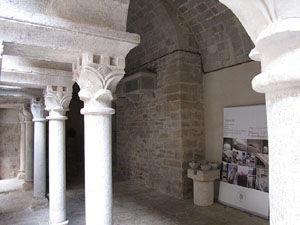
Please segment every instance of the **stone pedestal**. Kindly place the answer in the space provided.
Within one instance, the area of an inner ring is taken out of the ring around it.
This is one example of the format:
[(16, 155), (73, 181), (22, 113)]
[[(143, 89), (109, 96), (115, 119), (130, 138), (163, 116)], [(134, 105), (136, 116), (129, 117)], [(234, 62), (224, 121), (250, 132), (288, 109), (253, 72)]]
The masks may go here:
[(20, 161), (20, 168), (19, 166), (18, 176), (16, 176), (20, 179), (24, 179), (25, 177), (25, 148), (26, 150), (25, 141), (25, 127), (24, 118), (25, 120), (23, 113), (23, 109), (19, 114), (19, 118), (21, 127), (20, 136), (20, 158), (19, 163)]
[(27, 191), (28, 190), (32, 190), (33, 186), (33, 141), (33, 128), (32, 115), (29, 109), (28, 110), (24, 110), (25, 122), (26, 136), (25, 140), (26, 144), (25, 169), (25, 182), (23, 186), (23, 190)]
[(252, 88), (258, 92), (265, 93), (266, 101), (268, 129), (269, 151), (269, 186), (270, 208), (270, 225), (293, 224), (300, 224), (300, 192), (298, 191), (300, 184), (299, 164), (300, 156), (300, 70), (299, 62), (300, 52), (300, 6), (299, 1), (295, 0), (286, 1), (282, 0), (266, 1), (257, 1), (247, 0), (243, 1), (231, 0), (221, 0), (236, 14), (244, 26), (255, 45), (255, 49), (250, 53), (250, 57), (255, 60), (261, 61), (262, 69), (262, 73), (258, 75), (252, 80)]
[(213, 204), (214, 196), (214, 181), (220, 178), (220, 170), (215, 170), (205, 171), (188, 169), (188, 178), (194, 179), (193, 180), (193, 192), (194, 204), (201, 206), (208, 206)]
[(66, 170), (65, 166), (66, 162), (65, 149), (65, 122), (66, 118), (65, 113), (68, 109), (69, 104), (72, 97), (72, 88), (68, 87), (58, 87), (55, 91), (52, 86), (48, 86), (45, 97), (46, 110), (49, 111), (49, 115), (47, 118), (49, 121), (49, 224), (54, 225), (69, 224), (66, 215)]
[(37, 199), (36, 203), (41, 204), (39, 203), (46, 199), (45, 197), (46, 193), (46, 120), (44, 117), (44, 106), (42, 101), (32, 101), (31, 110), (33, 115), (34, 129), (34, 191), (33, 195), (35, 199)]

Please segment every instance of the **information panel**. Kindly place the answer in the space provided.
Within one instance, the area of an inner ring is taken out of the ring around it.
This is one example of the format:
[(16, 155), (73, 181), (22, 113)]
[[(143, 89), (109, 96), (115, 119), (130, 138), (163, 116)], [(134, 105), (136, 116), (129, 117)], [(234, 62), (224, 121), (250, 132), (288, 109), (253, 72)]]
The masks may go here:
[(268, 154), (267, 126), (265, 105), (254, 105), (256, 106), (233, 107), (224, 108), (224, 130), (223, 149), (221, 175), (221, 179), (219, 193), (219, 201), (224, 204), (241, 209), (266, 218), (269, 216), (268, 209), (269, 205), (268, 196), (269, 187), (268, 170), (269, 165)]

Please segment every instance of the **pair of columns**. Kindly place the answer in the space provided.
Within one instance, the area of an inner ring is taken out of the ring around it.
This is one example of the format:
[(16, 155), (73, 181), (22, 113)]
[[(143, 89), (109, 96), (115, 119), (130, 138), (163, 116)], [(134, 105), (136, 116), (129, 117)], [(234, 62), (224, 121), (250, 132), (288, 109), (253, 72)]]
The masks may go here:
[(18, 175), (18, 179), (24, 179), (25, 181), (23, 188), (25, 190), (32, 189), (33, 183), (34, 180), (34, 197), (42, 199), (45, 198), (46, 190), (46, 120), (43, 115), (44, 107), (41, 102), (36, 101), (32, 101), (31, 110), (23, 108), (19, 114), (19, 118), (21, 126), (20, 145), (20, 167)]
[[(112, 184), (111, 121), (111, 115), (115, 112), (111, 107), (114, 92), (118, 83), (124, 75), (125, 60), (120, 58), (113, 59), (113, 65), (111, 57), (99, 56), (95, 56), (91, 54), (85, 54), (73, 64), (74, 79), (80, 87), (79, 97), (84, 103), (84, 107), (80, 113), (84, 115), (85, 155), (85, 198), (86, 224), (90, 225), (95, 224), (112, 225)], [(63, 91), (63, 89), (56, 91), (48, 87), (45, 95), (46, 110), (50, 112), (48, 118), (49, 122), (49, 174), (50, 172), (49, 191), (50, 199), (49, 206), (50, 210), (49, 215), (50, 224), (67, 224), (66, 215), (65, 184), (65, 121), (67, 118), (65, 114), (72, 96), (70, 90)]]
[[(84, 107), (80, 113), (84, 115), (85, 157), (85, 197), (86, 225), (96, 224), (107, 225), (112, 225), (112, 184), (111, 121), (111, 115), (115, 112), (111, 107), (113, 95), (117, 85), (124, 75), (125, 58), (114, 58), (103, 56), (95, 56), (91, 54), (84, 54), (73, 65), (74, 79), (78, 84), (80, 88), (79, 97), (84, 103)], [(49, 191), (50, 198), (49, 207), (49, 216), (50, 224), (67, 224), (66, 215), (65, 184), (65, 121), (67, 118), (65, 114), (71, 99), (71, 90), (64, 90), (64, 88), (54, 91), (51, 87), (48, 86), (45, 97), (46, 110), (50, 112), (48, 118), (49, 122), (49, 174), (50, 172)]]
[(46, 186), (46, 119), (44, 115), (44, 110), (50, 111), (48, 118), (49, 122), (49, 196), (50, 194), (49, 210), (50, 224), (67, 224), (66, 215), (66, 203), (65, 195), (66, 191), (65, 150), (65, 121), (67, 118), (65, 114), (72, 96), (72, 88), (58, 87), (55, 92), (50, 85), (46, 91), (45, 100), (46, 104), (46, 108), (42, 101), (37, 101), (33, 100), (31, 104), (31, 110), (25, 108), (19, 113), (21, 126), (20, 155), (20, 168), (18, 177), (25, 180), (23, 187), (25, 191), (33, 188), (33, 205), (45, 204)]

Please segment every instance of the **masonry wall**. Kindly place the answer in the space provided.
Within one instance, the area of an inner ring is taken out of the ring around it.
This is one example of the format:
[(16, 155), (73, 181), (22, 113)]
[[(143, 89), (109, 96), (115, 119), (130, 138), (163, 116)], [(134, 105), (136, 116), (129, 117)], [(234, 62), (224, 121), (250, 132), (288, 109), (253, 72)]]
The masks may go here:
[(141, 35), (141, 42), (138, 47), (135, 48), (129, 52), (126, 63), (126, 72), (130, 71), (133, 69), (144, 66), (150, 62), (173, 52), (178, 49), (195, 52), (198, 47), (195, 39), (192, 33), (188, 27), (185, 21), (178, 11), (170, 4), (168, 0), (131, 0), (128, 13), (127, 31)]
[(231, 66), (241, 63), (250, 61), (248, 54), (254, 46), (248, 35), (242, 25), (233, 13), (225, 6), (217, 0), (168, 0), (180, 13), (186, 22), (195, 38), (199, 47), (203, 62), (203, 72), (209, 72)]
[(19, 155), (20, 133), (20, 126), (18, 112), (17, 110), (4, 109), (0, 109), (0, 179), (4, 179), (16, 177), (17, 173), (19, 169)]
[(191, 195), (191, 182), (186, 176), (187, 162), (195, 158), (204, 158), (203, 113), (202, 78), (200, 62), (201, 62), (199, 55), (180, 51), (176, 52), (156, 60), (149, 64), (145, 65), (143, 69), (156, 71), (157, 77), (157, 87), (153, 92), (135, 93), (129, 93), (123, 98), (119, 98), (116, 102), (116, 131), (118, 171), (124, 179), (130, 179), (150, 187), (179, 198), (184, 198)]

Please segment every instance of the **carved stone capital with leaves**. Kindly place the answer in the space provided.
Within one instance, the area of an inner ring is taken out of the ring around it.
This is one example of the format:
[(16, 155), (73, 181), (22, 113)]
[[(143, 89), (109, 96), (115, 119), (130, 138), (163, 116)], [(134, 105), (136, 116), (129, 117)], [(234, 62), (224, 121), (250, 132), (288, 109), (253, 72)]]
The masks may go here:
[(84, 103), (84, 107), (81, 111), (82, 114), (112, 114), (115, 112), (111, 107), (111, 102), (113, 99), (113, 94), (115, 91), (117, 85), (124, 75), (125, 60), (120, 58), (93, 55), (91, 54), (83, 54), (81, 58), (77, 60), (77, 62), (73, 64), (73, 73), (74, 71), (73, 79), (77, 82), (80, 87), (79, 97)]
[(72, 98), (72, 89), (71, 87), (51, 86), (47, 86), (45, 93), (45, 102), (46, 108), (44, 110), (49, 111), (49, 115), (46, 119), (56, 119), (58, 120), (62, 119), (66, 119), (65, 115), (66, 111), (68, 111), (69, 104)]
[(33, 121), (36, 122), (41, 122), (46, 121), (44, 113), (45, 107), (43, 99), (38, 99), (40, 100), (34, 99), (33, 99), (31, 103), (31, 110), (33, 117)]

